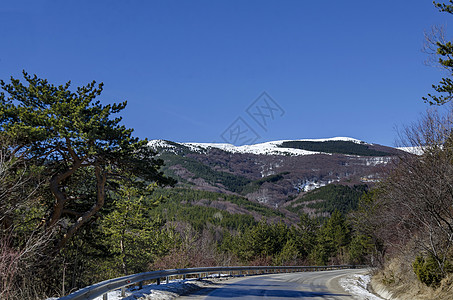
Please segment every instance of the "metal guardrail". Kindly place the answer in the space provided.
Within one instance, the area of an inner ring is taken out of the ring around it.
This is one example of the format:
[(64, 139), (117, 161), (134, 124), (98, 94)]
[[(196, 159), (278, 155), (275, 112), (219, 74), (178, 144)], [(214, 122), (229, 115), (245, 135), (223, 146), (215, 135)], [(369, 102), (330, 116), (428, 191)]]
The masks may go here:
[(209, 267), (178, 269), (172, 269), (135, 274), (108, 280), (94, 284), (76, 291), (64, 297), (58, 298), (58, 300), (91, 300), (99, 296), (104, 295), (104, 299), (107, 299), (107, 292), (137, 283), (141, 286), (144, 281), (155, 280), (160, 284), (160, 278), (167, 278), (167, 283), (169, 277), (181, 275), (198, 274), (200, 279), (205, 272), (207, 277), (209, 273), (213, 273), (232, 272), (239, 272), (240, 275), (245, 271), (261, 271), (265, 273), (269, 273), (269, 271), (279, 271), (285, 273), (291, 271), (295, 272), (300, 271), (321, 271), (337, 269), (361, 268), (367, 266), (343, 265), (335, 265), (331, 266), (243, 266), (221, 267)]

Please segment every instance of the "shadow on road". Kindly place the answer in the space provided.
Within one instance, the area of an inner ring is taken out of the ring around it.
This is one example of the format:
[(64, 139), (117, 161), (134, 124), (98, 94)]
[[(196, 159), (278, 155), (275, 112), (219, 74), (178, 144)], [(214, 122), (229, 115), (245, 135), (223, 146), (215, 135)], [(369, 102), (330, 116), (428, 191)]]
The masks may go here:
[(300, 298), (323, 297), (346, 297), (351, 295), (345, 294), (339, 294), (331, 293), (327, 291), (304, 291), (285, 289), (252, 289), (234, 288), (233, 286), (237, 284), (232, 284), (231, 287), (221, 289), (221, 294), (216, 295), (216, 288), (212, 289), (207, 299), (226, 298), (236, 298), (257, 297), (278, 298)]

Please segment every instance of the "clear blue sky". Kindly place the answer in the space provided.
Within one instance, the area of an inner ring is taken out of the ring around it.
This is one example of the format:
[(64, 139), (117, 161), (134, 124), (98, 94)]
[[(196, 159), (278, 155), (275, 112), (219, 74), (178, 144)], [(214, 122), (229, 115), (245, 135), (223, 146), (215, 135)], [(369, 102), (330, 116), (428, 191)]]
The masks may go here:
[[(380, 1), (349, 0), (297, 1), (230, 0), (153, 1), (54, 1), (2, 1), (0, 5), (0, 78), (6, 80), (11, 76), (20, 77), (22, 69), (57, 84), (71, 80), (74, 87), (96, 80), (106, 85), (100, 100), (105, 103), (127, 100), (129, 104), (123, 114), (124, 124), (135, 129), (135, 136), (178, 141), (223, 142), (222, 134), (239, 117), (261, 137), (256, 141), (347, 136), (392, 146), (396, 137), (395, 127), (415, 121), (427, 107), (421, 99), (443, 75), (438, 69), (423, 65), (427, 55), (422, 53), (423, 33), (433, 25), (446, 25), (447, 33), (453, 33), (453, 29), (448, 26), (453, 17), (437, 11), (430, 0)], [(263, 91), (267, 92), (282, 110), (262, 128), (245, 111)]]

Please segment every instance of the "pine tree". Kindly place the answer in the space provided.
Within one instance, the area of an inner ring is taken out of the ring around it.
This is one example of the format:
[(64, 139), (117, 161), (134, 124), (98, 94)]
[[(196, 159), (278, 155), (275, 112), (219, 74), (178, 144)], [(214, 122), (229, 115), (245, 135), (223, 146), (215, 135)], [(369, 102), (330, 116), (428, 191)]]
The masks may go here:
[[(428, 94), (428, 97), (423, 97), (423, 100), (431, 105), (441, 105), (447, 103), (453, 99), (453, 81), (451, 77), (453, 76), (453, 43), (449, 41), (435, 40), (431, 42), (436, 45), (429, 45), (432, 46), (437, 47), (436, 53), (438, 57), (438, 62), (441, 67), (447, 70), (449, 77), (443, 77), (438, 85), (432, 85), (433, 89), (440, 95), (432, 94)], [(449, 0), (449, 4), (433, 2), (436, 7), (442, 12), (446, 12), (453, 15), (453, 1)]]
[(335, 211), (328, 220), (321, 228), (317, 239), (317, 243), (311, 255), (318, 264), (326, 265), (332, 258), (340, 256), (340, 258), (345, 255), (346, 249), (350, 242), (350, 230), (343, 215), (339, 211)]
[[(134, 187), (123, 187), (118, 193), (117, 199), (115, 199), (112, 211), (103, 218), (101, 229), (107, 236), (106, 242), (110, 245), (109, 249), (113, 256), (120, 266), (123, 275), (146, 271), (146, 266), (153, 262), (154, 256), (165, 254), (172, 243), (166, 234), (166, 232), (161, 230), (164, 223), (161, 219), (150, 219), (148, 212), (160, 203), (158, 201), (148, 202), (139, 194), (143, 193)], [(147, 188), (151, 191), (152, 186)]]
[(55, 249), (61, 249), (74, 234), (100, 211), (108, 198), (108, 191), (114, 191), (123, 180), (139, 185), (155, 182), (162, 185), (171, 184), (173, 181), (163, 176), (159, 169), (163, 162), (153, 158), (154, 153), (146, 147), (147, 141), (132, 137), (133, 130), (120, 125), (121, 117), (111, 117), (126, 108), (126, 102), (104, 106), (96, 98), (103, 91), (103, 84), (96, 85), (95, 81), (77, 88), (76, 92), (69, 91), (70, 82), (56, 87), (44, 79), (24, 73), (25, 84), (13, 77), (10, 84), (0, 81), (0, 86), (5, 91), (0, 94), (0, 133), (16, 143), (11, 148), (15, 156), (26, 159), (28, 163), (46, 167), (42, 174), (47, 177), (47, 188), (53, 199), (43, 196), (43, 203), (47, 208), (45, 225), (47, 229), (59, 228), (60, 236)]

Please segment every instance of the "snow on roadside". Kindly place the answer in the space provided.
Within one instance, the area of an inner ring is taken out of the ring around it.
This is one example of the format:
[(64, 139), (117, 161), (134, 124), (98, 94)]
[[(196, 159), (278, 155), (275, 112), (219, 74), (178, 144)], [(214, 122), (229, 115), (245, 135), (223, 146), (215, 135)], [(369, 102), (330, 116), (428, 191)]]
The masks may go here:
[(369, 275), (359, 275), (355, 274), (340, 279), (339, 284), (356, 299), (361, 300), (385, 300), (371, 293), (367, 289), (369, 282), (370, 284), (371, 276)]
[[(200, 289), (201, 287), (192, 280), (176, 280), (170, 282), (167, 284), (162, 284), (158, 285), (154, 284), (143, 286), (143, 288), (139, 290), (135, 287), (131, 289), (126, 290), (126, 297), (121, 297), (121, 290), (116, 290), (108, 292), (108, 300), (151, 300), (168, 300), (173, 299), (184, 293), (186, 293)], [(103, 296), (99, 296), (93, 300), (103, 300)]]
[[(222, 274), (220, 279), (214, 275), (210, 278), (202, 280), (193, 279), (181, 280), (175, 280), (171, 281), (167, 284), (162, 284), (158, 285), (154, 284), (146, 285), (140, 290), (136, 287), (126, 290), (126, 297), (121, 297), (121, 290), (116, 290), (108, 292), (108, 300), (172, 300), (184, 294), (188, 294), (221, 280), (228, 279), (230, 276), (226, 274)], [(354, 274), (340, 279), (339, 282), (340, 286), (346, 291), (350, 293), (356, 300), (386, 300), (371, 293), (367, 289), (371, 279), (370, 275), (360, 275)], [(99, 296), (93, 300), (103, 300), (103, 296)], [(46, 300), (56, 300), (56, 298), (49, 298)]]
[[(130, 290), (126, 290), (126, 297), (121, 297), (121, 290), (115, 290), (108, 293), (108, 300), (171, 300), (185, 294), (196, 291), (204, 287), (227, 278), (231, 276), (222, 273), (220, 279), (217, 274), (201, 280), (196, 279), (178, 280), (173, 280), (166, 284), (162, 284), (158, 285), (154, 284), (146, 285), (140, 290), (136, 287), (134, 287)], [(99, 296), (93, 300), (103, 300), (103, 296)]]

